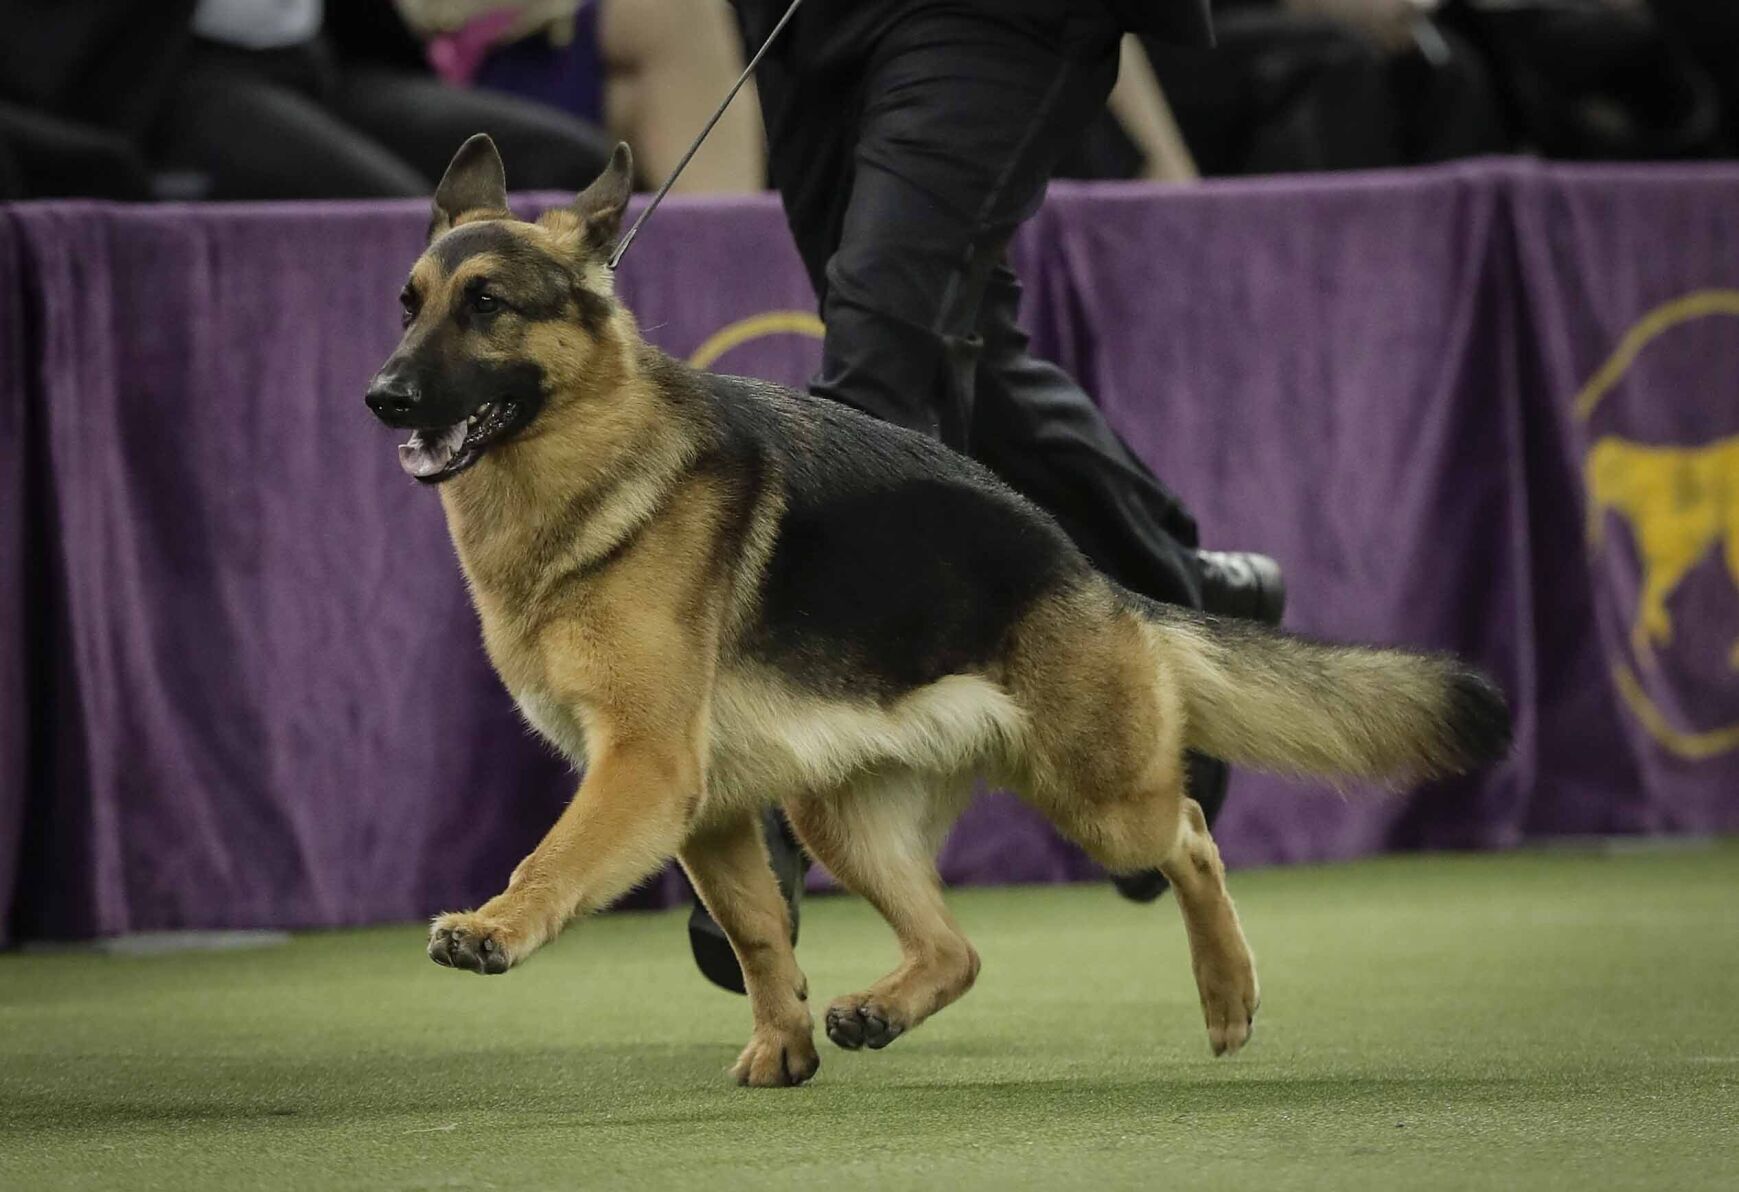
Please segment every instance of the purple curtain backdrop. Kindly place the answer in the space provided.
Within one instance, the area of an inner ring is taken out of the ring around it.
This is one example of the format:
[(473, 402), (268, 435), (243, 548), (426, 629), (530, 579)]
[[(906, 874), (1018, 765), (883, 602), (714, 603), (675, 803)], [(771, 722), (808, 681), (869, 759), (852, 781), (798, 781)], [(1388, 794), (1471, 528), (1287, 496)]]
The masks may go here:
[[(1525, 366), (1531, 390), (1553, 398), (1533, 404), (1528, 467), (1536, 491), (1573, 495), (1574, 500), (1538, 502), (1533, 516), (1540, 695), (1539, 772), (1546, 777), (1536, 795), (1542, 821), (1639, 832), (1692, 832), (1739, 827), (1739, 218), (1739, 176), (1730, 169), (1584, 167), (1518, 179), (1514, 200), (1524, 322), (1532, 329)], [(1666, 597), (1672, 637), (1639, 650), (1630, 642), (1643, 578), (1662, 566), (1644, 563), (1638, 546), (1651, 538), (1690, 566)], [(1584, 501), (1592, 449), (1606, 441), (1629, 457), (1615, 479), (1617, 506), (1598, 510), (1599, 538), (1592, 541)]]
[[(1739, 310), (1684, 295), (1739, 292), (1739, 169), (1578, 169), (1486, 162), (1412, 173), (1220, 184), (1189, 190), (1063, 187), (1015, 245), (1037, 346), (1079, 375), (1132, 445), (1196, 507), (1209, 545), (1267, 549), (1288, 567), (1294, 627), (1321, 635), (1454, 649), (1491, 667), (1511, 693), (1519, 717), (1516, 755), (1491, 773), (1390, 798), (1329, 793), (1241, 773), (1218, 835), (1235, 864), (1332, 859), (1403, 847), (1500, 847), (1566, 833), (1739, 830), (1739, 697), (1730, 652), (1739, 633), (1739, 503), (1722, 514), (1714, 450), (1739, 432)], [(82, 936), (174, 927), (308, 926), (412, 918), (491, 894), (571, 794), (573, 778), (522, 726), (486, 664), (436, 501), (399, 473), (391, 435), (370, 422), (359, 395), (397, 335), (395, 294), (420, 245), (421, 203), (193, 207), (22, 205), (0, 213), (0, 644), (0, 917), (18, 937)], [(678, 355), (716, 354), (716, 368), (798, 383), (817, 362), (812, 298), (774, 203), (759, 200), (670, 202), (625, 260), (620, 289), (652, 339)], [(974, 806), (942, 857), (950, 881), (1065, 881), (1093, 869), (1012, 798), (991, 795)], [(1630, 645), (1647, 541), (1681, 543), (1702, 523), (1649, 512), (1656, 472), (1689, 486), (1726, 533), (1669, 594), (1673, 636), (1638, 658)], [(1614, 436), (1629, 444), (1599, 549), (1589, 544), (1582, 493), (1591, 446)], [(1664, 304), (1671, 328), (1601, 375), (1628, 334)], [(1611, 376), (1586, 418), (1576, 412), (1596, 375)], [(673, 898), (681, 882), (667, 875), (644, 898)]]
[(25, 293), (17, 238), (10, 226), (0, 221), (0, 941), (4, 940), (15, 888), (20, 846), (25, 830), (25, 799), (28, 781), (31, 696), (31, 625), (28, 618), (26, 443), (26, 376)]

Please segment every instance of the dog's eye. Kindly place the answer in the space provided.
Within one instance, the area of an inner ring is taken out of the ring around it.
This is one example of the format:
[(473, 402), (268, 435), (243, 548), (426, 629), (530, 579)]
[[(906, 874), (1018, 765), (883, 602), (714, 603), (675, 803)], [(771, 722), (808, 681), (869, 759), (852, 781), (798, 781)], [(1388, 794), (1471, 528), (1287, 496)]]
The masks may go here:
[(495, 296), (480, 290), (470, 294), (469, 303), (473, 311), (479, 314), (490, 314), (495, 313), (502, 307), (500, 302)]
[(407, 327), (415, 320), (420, 308), (420, 303), (415, 293), (407, 288), (400, 296), (403, 325)]

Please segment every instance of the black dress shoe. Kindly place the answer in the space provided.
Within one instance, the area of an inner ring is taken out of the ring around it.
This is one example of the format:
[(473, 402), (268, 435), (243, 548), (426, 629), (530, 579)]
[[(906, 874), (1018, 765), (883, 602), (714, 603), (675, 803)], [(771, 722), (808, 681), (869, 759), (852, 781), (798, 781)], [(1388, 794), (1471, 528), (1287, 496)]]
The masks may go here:
[(1214, 615), (1252, 620), (1271, 626), (1278, 626), (1283, 618), (1286, 596), (1284, 577), (1279, 564), (1272, 558), (1257, 553), (1200, 551), (1197, 556), (1201, 566), (1203, 611)]
[[(798, 937), (800, 900), (810, 862), (782, 813), (770, 808), (764, 813), (763, 828), (772, 868), (787, 906), (791, 928), (791, 941), (794, 946)], [(688, 928), (693, 956), (700, 971), (712, 983), (728, 991), (740, 994), (747, 992), (739, 962), (723, 930), (697, 897), (690, 918)]]
[[(1283, 574), (1275, 559), (1252, 553), (1197, 552), (1202, 568), (1203, 611), (1214, 615), (1254, 620), (1270, 626), (1279, 626), (1284, 613), (1286, 592)], [(1212, 827), (1226, 799), (1230, 768), (1222, 761), (1191, 751), (1187, 756), (1186, 790), (1201, 805), (1207, 823)], [(1114, 887), (1126, 898), (1139, 903), (1153, 903), (1170, 885), (1161, 872), (1156, 869), (1111, 877)]]

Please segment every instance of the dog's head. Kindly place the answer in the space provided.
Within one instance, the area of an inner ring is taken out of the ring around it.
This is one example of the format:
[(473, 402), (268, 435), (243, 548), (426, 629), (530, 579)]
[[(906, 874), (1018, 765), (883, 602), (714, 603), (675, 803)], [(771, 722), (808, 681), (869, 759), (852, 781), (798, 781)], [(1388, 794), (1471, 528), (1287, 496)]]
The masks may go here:
[(478, 134), (461, 146), (435, 192), (429, 246), (412, 270), (401, 295), (405, 330), (398, 346), (370, 383), (365, 402), (384, 424), (413, 432), (398, 450), (404, 470), (423, 483), (438, 484), (473, 466), (494, 447), (537, 433), (534, 424), (582, 378), (615, 309), (606, 262), (631, 191), (632, 167), (627, 145), (619, 145), (601, 176), (571, 203), (532, 222), (515, 220), (508, 211), (503, 164), (490, 138)]

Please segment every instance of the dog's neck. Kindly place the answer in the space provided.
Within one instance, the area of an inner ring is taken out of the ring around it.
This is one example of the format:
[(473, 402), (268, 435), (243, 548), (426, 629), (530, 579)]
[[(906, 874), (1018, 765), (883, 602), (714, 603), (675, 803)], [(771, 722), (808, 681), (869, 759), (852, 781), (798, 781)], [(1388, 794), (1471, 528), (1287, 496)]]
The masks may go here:
[(582, 569), (593, 555), (602, 557), (654, 513), (662, 498), (695, 455), (696, 443), (677, 428), (681, 420), (644, 371), (650, 351), (628, 319), (617, 321), (583, 376), (569, 381), (571, 388), (554, 390), (529, 435), (493, 450), (470, 470), (441, 486), (442, 503), (461, 564), (478, 597), (529, 611), (557, 571), (549, 565), (558, 557)]

